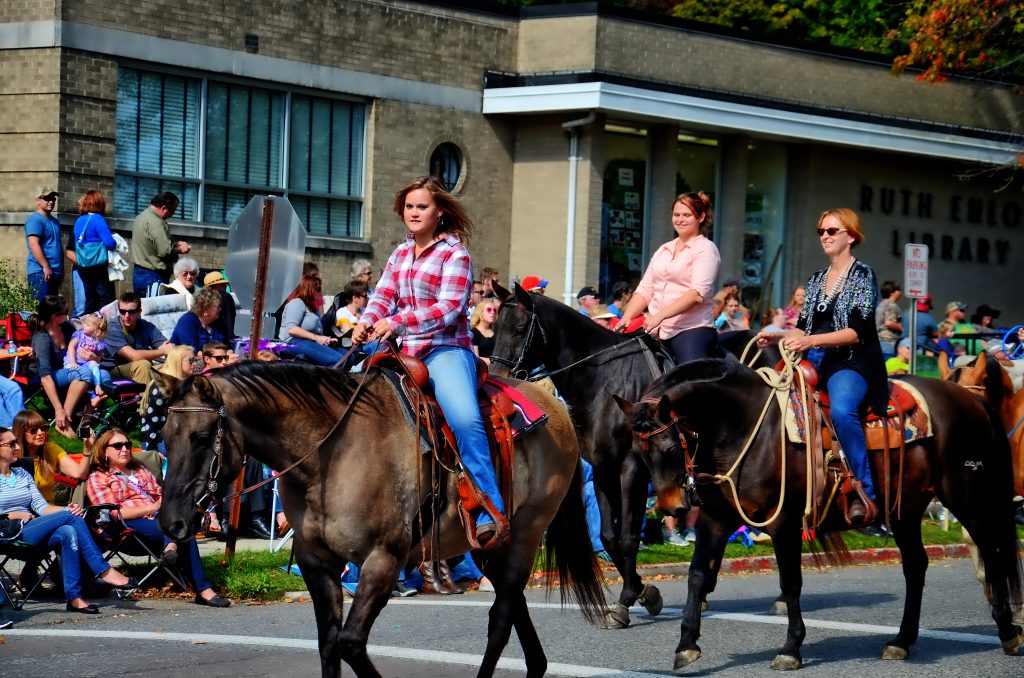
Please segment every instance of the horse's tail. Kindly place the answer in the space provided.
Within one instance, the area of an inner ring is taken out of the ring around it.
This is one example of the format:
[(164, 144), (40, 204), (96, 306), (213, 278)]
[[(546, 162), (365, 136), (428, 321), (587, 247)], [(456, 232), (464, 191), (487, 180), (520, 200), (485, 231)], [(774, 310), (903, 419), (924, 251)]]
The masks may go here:
[[(595, 626), (603, 620), (605, 604), (602, 576), (588, 534), (583, 496), (582, 466), (577, 463), (569, 488), (546, 532), (544, 555), (544, 571), (552, 572), (557, 569), (562, 602), (568, 600), (577, 604), (586, 620)], [(550, 576), (547, 581), (550, 589), (551, 583)]]

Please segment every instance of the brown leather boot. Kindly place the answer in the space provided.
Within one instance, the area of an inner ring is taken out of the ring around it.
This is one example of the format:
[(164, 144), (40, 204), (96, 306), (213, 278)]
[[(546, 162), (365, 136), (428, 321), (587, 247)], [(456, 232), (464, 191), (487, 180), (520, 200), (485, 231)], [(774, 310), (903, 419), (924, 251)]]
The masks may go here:
[(446, 562), (441, 560), (435, 571), (435, 563), (431, 562), (424, 562), (419, 565), (419, 570), (424, 582), (423, 591), (446, 595), (460, 594), (464, 592), (462, 588), (455, 584), (452, 579), (450, 570)]

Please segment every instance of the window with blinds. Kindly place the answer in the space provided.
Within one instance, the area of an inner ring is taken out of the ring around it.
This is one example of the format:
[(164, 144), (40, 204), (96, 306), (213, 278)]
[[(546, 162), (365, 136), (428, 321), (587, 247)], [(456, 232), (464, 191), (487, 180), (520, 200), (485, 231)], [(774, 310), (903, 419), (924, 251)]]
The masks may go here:
[(344, 237), (362, 237), (366, 104), (239, 84), (123, 67), (119, 69), (115, 161), (115, 212), (126, 217), (142, 211), (154, 194), (168, 189), (183, 199), (177, 218), (228, 225), (255, 194), (287, 195), (310, 234)]

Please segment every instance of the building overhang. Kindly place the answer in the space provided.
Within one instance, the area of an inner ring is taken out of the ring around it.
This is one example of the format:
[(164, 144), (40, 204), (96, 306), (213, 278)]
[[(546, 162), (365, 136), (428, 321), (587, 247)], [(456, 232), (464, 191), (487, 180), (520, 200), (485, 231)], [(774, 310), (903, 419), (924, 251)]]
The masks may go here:
[[(488, 87), (484, 89), (482, 110), (485, 115), (518, 115), (597, 111), (612, 117), (679, 123), (683, 126), (809, 142), (824, 143), (999, 165), (1016, 162), (1023, 144), (1009, 135), (930, 124), (872, 118), (852, 112), (814, 112), (787, 107), (753, 103), (596, 80), (585, 82)], [(501, 81), (502, 75), (491, 80)]]

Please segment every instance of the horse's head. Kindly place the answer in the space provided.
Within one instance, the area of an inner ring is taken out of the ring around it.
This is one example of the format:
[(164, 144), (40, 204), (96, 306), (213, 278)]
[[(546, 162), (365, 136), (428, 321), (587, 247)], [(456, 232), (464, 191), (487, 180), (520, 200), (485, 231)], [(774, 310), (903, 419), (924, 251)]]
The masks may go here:
[(158, 378), (164, 393), (171, 393), (167, 420), (162, 432), (167, 448), (168, 468), (159, 520), (162, 530), (174, 540), (185, 540), (196, 532), (202, 515), (213, 501), (219, 485), (222, 496), (240, 471), (240, 461), (228, 438), (228, 411), (216, 386), (209, 377), (199, 376), (180, 381), (161, 374)]
[(543, 364), (543, 331), (539, 325), (535, 308), (536, 295), (515, 284), (513, 293), (494, 282), (493, 287), (501, 303), (495, 327), (495, 344), (491, 358), (491, 371), (500, 376), (509, 376), (524, 379), (528, 376), (529, 372)]
[(613, 397), (626, 416), (627, 425), (632, 429), (634, 436), (634, 449), (644, 461), (650, 471), (659, 509), (681, 519), (691, 507), (684, 489), (687, 479), (687, 466), (689, 458), (687, 435), (693, 435), (673, 408), (669, 395), (663, 395), (659, 398), (644, 399), (635, 403), (615, 395)]

